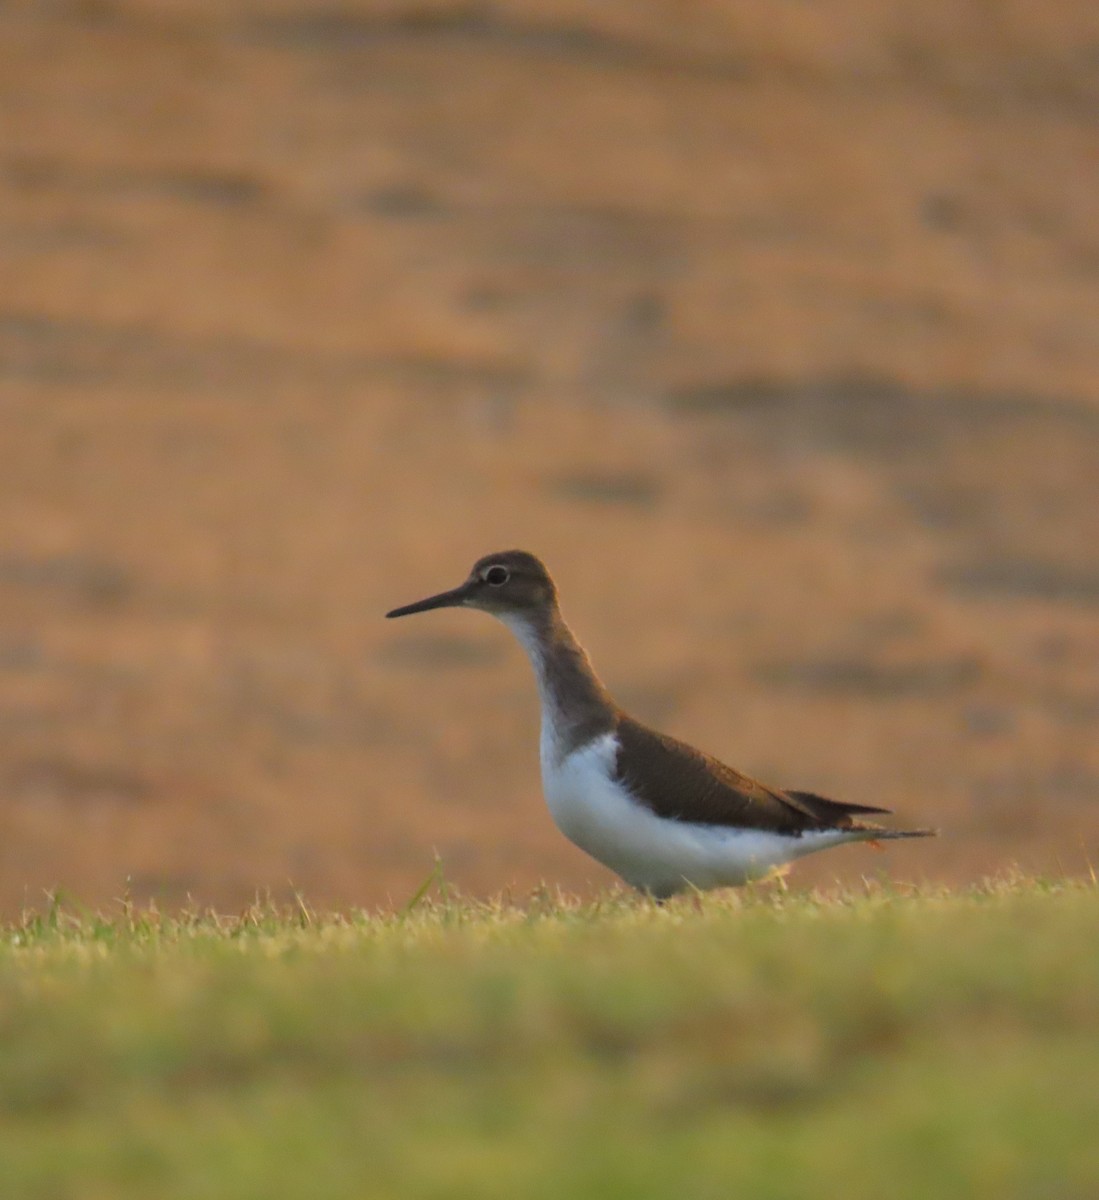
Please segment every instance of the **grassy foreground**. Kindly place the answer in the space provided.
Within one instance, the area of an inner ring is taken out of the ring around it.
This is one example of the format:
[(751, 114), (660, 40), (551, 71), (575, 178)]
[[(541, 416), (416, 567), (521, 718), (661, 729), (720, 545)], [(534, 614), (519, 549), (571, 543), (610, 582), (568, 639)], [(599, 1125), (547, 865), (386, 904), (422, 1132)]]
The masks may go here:
[(887, 890), (815, 898), (774, 892), (682, 899), (662, 909), (622, 895), (583, 907), (540, 896), (521, 906), (423, 899), (405, 915), (334, 917), (259, 908), (236, 919), (121, 910), (113, 916), (73, 915), (56, 907), (0, 932), (0, 1197), (280, 1198), (285, 1197), (595, 1198), (986, 1197), (1072, 1200), (1099, 1195), (1099, 891), (1094, 884), (1013, 881), (956, 893)]

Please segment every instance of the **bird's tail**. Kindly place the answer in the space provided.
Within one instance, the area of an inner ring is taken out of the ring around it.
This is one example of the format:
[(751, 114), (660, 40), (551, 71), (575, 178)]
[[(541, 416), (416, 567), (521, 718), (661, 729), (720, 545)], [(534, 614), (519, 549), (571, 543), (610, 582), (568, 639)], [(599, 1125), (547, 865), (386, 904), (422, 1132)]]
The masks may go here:
[(860, 839), (872, 845), (884, 841), (938, 836), (939, 830), (931, 828), (905, 829), (892, 829), (867, 822), (852, 821), (849, 827), (853, 832), (857, 832), (863, 835)]
[(862, 819), (863, 814), (889, 814), (891, 809), (837, 801), (809, 792), (787, 790), (784, 794), (796, 801), (799, 807), (813, 817), (836, 828), (865, 835), (859, 839), (868, 842), (937, 836), (939, 831), (931, 828), (896, 830)]

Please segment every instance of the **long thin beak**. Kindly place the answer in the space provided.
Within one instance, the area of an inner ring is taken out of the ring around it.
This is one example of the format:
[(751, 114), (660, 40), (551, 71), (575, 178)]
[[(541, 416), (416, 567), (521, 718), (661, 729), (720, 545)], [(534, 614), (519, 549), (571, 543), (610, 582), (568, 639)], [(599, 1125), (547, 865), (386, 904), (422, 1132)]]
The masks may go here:
[(394, 618), (438, 608), (458, 606), (463, 605), (469, 594), (469, 584), (463, 584), (461, 586), (393, 610), (386, 614), (386, 618)]

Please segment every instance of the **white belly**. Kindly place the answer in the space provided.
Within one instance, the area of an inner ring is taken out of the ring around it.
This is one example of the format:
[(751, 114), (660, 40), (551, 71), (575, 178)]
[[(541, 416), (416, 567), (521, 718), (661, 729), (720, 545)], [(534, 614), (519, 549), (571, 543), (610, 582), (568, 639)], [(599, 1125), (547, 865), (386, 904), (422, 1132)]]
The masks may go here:
[(613, 775), (618, 746), (613, 734), (608, 733), (557, 761), (553, 753), (552, 738), (543, 737), (542, 771), (544, 795), (555, 824), (569, 840), (621, 876), (628, 884), (663, 897), (692, 886), (701, 889), (738, 885), (763, 877), (794, 858), (854, 839), (849, 832), (827, 830), (794, 837), (755, 830), (696, 824), (659, 817), (633, 800)]

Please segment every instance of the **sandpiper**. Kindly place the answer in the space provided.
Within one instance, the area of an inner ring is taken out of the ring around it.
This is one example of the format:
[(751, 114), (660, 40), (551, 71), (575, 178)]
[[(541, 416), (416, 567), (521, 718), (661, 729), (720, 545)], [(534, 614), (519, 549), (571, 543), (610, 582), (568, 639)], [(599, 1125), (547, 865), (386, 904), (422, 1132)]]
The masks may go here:
[(739, 885), (778, 872), (794, 859), (840, 844), (934, 835), (931, 829), (895, 830), (862, 819), (866, 815), (890, 810), (832, 800), (808, 792), (777, 789), (761, 784), (686, 744), (644, 726), (619, 708), (595, 673), (589, 658), (561, 616), (556, 588), (544, 564), (529, 552), (513, 550), (481, 557), (461, 586), (388, 612), (389, 619), (452, 605), (481, 609), (507, 624), (522, 645), (534, 668), (541, 704), (540, 761), (544, 795), (555, 824), (567, 838), (634, 887), (661, 900), (687, 888), (702, 889)]

